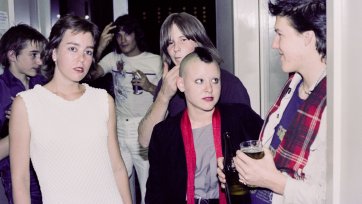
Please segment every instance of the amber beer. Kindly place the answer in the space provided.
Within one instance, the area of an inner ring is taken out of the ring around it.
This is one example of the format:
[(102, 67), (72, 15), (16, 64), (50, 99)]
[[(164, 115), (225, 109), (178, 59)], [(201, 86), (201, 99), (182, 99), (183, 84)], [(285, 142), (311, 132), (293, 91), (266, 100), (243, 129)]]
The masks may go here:
[[(250, 157), (254, 159), (260, 159), (264, 157), (264, 153), (262, 144), (260, 140), (247, 140), (249, 141), (242, 142), (240, 145), (240, 150), (244, 153)], [(248, 185), (249, 188), (254, 188), (258, 186)]]
[(260, 159), (264, 157), (264, 152), (262, 148), (256, 147), (252, 147), (248, 148), (242, 149), (242, 152), (249, 156), (250, 157), (254, 159)]
[(264, 153), (263, 148), (261, 141), (257, 140), (247, 140), (249, 141), (245, 141), (240, 144), (240, 150), (244, 153), (250, 157), (254, 159), (260, 159), (264, 157)]

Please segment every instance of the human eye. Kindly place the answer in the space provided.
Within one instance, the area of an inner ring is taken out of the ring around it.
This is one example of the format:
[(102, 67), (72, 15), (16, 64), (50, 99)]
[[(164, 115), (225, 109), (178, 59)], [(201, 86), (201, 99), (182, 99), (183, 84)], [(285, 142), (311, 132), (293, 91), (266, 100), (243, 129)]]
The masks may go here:
[(212, 83), (217, 84), (218, 84), (220, 80), (218, 79), (220, 78), (213, 78), (212, 81)]
[(174, 41), (170, 40), (166, 43), (168, 43), (168, 46), (172, 46), (174, 43)]
[(38, 54), (39, 53), (32, 52), (30, 55), (32, 59), (36, 59), (36, 58)]
[(195, 82), (197, 84), (202, 84), (204, 80), (202, 79), (196, 79)]
[(68, 50), (72, 52), (76, 52), (77, 50), (77, 48), (73, 46), (69, 47)]
[(85, 53), (90, 56), (93, 56), (93, 50), (86, 50)]
[(183, 37), (179, 40), (183, 43), (184, 43), (188, 41), (189, 39), (185, 37)]

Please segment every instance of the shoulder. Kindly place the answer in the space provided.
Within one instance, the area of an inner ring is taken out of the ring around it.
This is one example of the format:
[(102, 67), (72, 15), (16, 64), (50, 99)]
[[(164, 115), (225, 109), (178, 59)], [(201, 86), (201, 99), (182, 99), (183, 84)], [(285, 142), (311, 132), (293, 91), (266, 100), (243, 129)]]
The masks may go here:
[(86, 87), (86, 91), (88, 91), (92, 93), (106, 95), (107, 93), (108, 92), (104, 89), (100, 88), (96, 88), (91, 86), (86, 83), (81, 84), (84, 85), (85, 89)]
[(17, 96), (16, 96), (12, 104), (12, 109), (15, 110), (25, 110), (25, 102), (23, 98), (23, 96), (19, 95)]
[(147, 58), (149, 58), (157, 60), (161, 60), (161, 59), (160, 55), (155, 54), (153, 53), (147, 52), (143, 52), (140, 56)]
[(228, 81), (232, 80), (234, 82), (240, 82), (240, 79), (233, 74), (228, 71), (224, 69), (220, 68), (220, 70), (221, 80), (225, 80)]
[[(2, 78), (1, 78), (0, 79), (0, 93), (3, 93), (5, 90), (8, 90), (8, 88), (5, 82), (4, 82)], [(2, 96), (4, 95), (0, 94)], [(1, 75), (0, 76), (1, 77)]]
[(240, 116), (242, 114), (252, 114), (250, 115), (258, 114), (249, 106), (244, 104), (238, 103), (226, 103), (224, 104), (218, 104), (218, 108), (220, 109), (221, 114), (226, 115), (238, 115)]
[(181, 117), (176, 116), (174, 117), (169, 117), (163, 121), (155, 125), (152, 134), (149, 147), (149, 156), (152, 157), (153, 153), (157, 152), (164, 156), (166, 156), (166, 154), (170, 154), (171, 151), (173, 151), (181, 146), (182, 146), (182, 138), (180, 124)]
[(154, 129), (153, 130), (151, 140), (154, 139), (158, 141), (160, 140), (165, 142), (168, 143), (167, 141), (171, 140), (171, 141), (175, 139), (176, 136), (180, 134), (180, 124), (182, 113), (180, 113), (175, 116), (171, 117), (168, 117), (164, 120), (155, 125)]
[(119, 60), (120, 56), (120, 54), (118, 54), (115, 52), (111, 52), (109, 53), (102, 58), (99, 62), (100, 65), (101, 63), (101, 65), (105, 63), (111, 63)]
[(110, 96), (109, 95), (105, 89), (92, 87), (85, 83), (81, 84), (84, 85), (86, 89), (87, 94), (88, 96), (94, 98), (92, 99), (97, 98), (98, 98), (98, 99), (103, 101), (104, 100), (108, 102)]
[(20, 92), (16, 95), (19, 95), (24, 98), (29, 97), (35, 96), (36, 95), (40, 92), (43, 87), (41, 85), (37, 84), (31, 89), (30, 89), (23, 91)]
[(179, 128), (182, 114), (182, 112), (176, 115), (171, 117), (171, 116), (166, 118), (166, 119), (162, 121), (157, 124), (156, 123), (155, 129), (158, 129), (162, 131), (173, 130), (177, 129)]
[(137, 56), (137, 59), (141, 59), (145, 61), (145, 63), (148, 63), (153, 66), (158, 66), (155, 68), (159, 68), (161, 66), (162, 62), (160, 55), (158, 55), (148, 52), (144, 52)]

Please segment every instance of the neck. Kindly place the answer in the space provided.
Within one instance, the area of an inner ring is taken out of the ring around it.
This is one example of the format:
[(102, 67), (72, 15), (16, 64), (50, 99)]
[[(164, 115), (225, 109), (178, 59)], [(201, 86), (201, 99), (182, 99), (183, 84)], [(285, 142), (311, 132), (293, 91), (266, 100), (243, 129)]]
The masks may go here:
[(142, 53), (138, 48), (137, 46), (135, 49), (127, 53), (124, 54), (128, 57), (132, 57), (140, 55)]
[(188, 109), (188, 113), (190, 120), (190, 124), (191, 122), (192, 129), (203, 127), (211, 123), (212, 121), (212, 117), (214, 110), (215, 109), (213, 109), (209, 111), (201, 111), (203, 110), (197, 111), (189, 109)]
[(21, 81), (25, 88), (28, 89), (29, 87), (29, 77), (28, 79), (27, 75), (24, 74), (19, 72), (14, 68), (10, 67), (10, 71), (17, 79)]
[(325, 76), (327, 71), (326, 68), (325, 63), (324, 66), (314, 67), (315, 70), (309, 71), (311, 72), (306, 72), (303, 74), (301, 74), (303, 78), (303, 81), (299, 89), (299, 94), (300, 98), (305, 99), (312, 93), (315, 88), (319, 83)]
[(81, 84), (74, 82), (65, 83), (63, 80), (58, 80), (60, 79), (53, 78), (47, 85), (46, 83), (46, 87), (50, 90), (55, 93), (61, 93), (65, 95), (67, 95), (67, 93), (72, 93), (77, 92), (83, 89)]

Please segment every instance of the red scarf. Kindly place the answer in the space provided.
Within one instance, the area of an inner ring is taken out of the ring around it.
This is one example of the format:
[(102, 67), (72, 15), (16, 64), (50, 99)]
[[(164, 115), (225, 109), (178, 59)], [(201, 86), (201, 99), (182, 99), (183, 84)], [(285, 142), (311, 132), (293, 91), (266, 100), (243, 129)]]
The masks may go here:
[[(318, 132), (321, 120), (321, 117), (326, 106), (327, 101), (326, 90), (326, 78), (324, 78), (315, 88), (311, 94), (298, 109), (296, 116), (291, 123), (284, 137), (276, 151), (274, 159), (277, 168), (287, 173), (292, 177), (296, 179), (304, 179), (304, 174), (302, 171), (308, 160), (310, 148), (314, 141)], [(291, 83), (293, 76), (291, 76), (277, 101), (271, 109), (262, 129), (261, 138), (263, 137), (264, 129), (270, 115), (278, 109), (282, 99), (289, 89), (289, 84)]]
[[(195, 150), (193, 137), (191, 125), (189, 118), (187, 108), (183, 114), (181, 120), (181, 129), (183, 140), (185, 150), (187, 170), (187, 204), (194, 204), (194, 194), (195, 188), (194, 184), (195, 180), (196, 160), (196, 154)], [(216, 156), (216, 158), (223, 157), (222, 153), (221, 142), (221, 123), (219, 109), (215, 108), (212, 118), (212, 122), (214, 141)], [(219, 187), (219, 204), (226, 204), (226, 198), (225, 194), (221, 190)]]

